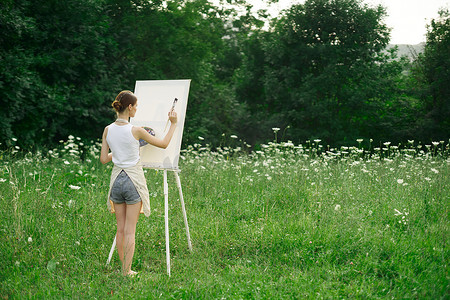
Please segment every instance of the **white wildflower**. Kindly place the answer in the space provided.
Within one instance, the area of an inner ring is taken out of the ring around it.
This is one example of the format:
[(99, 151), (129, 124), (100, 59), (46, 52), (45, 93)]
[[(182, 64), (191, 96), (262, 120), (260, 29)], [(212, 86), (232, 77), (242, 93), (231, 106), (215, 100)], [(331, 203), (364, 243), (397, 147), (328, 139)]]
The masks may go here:
[(33, 240), (32, 237), (28, 237), (28, 241), (30, 244)]
[(199, 141), (200, 140), (204, 140), (204, 138), (200, 136), (198, 136)]
[(403, 213), (396, 209), (394, 209), (396, 212), (395, 216), (402, 215), (403, 215)]
[(280, 128), (275, 127), (271, 129), (275, 132), (275, 133), (281, 130), (280, 129)]
[(231, 135), (230, 137), (234, 139), (235, 139), (239, 138), (235, 135)]
[(80, 186), (70, 185), (69, 184), (69, 188), (76, 190), (77, 190), (81, 188)]
[(403, 184), (404, 180), (402, 179), (398, 179), (397, 182), (399, 184)]
[(338, 204), (337, 203), (334, 209), (335, 211), (339, 211), (341, 208), (342, 207)]
[(436, 174), (440, 173), (439, 172), (437, 169), (433, 168), (431, 168), (431, 172), (432, 171)]

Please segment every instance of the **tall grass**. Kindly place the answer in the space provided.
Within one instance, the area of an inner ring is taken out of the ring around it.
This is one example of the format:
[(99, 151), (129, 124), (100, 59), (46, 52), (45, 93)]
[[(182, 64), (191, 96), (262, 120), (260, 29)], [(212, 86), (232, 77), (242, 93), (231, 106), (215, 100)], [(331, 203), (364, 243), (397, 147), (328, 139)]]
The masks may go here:
[(319, 140), (295, 146), (291, 143), (270, 143), (253, 152), (245, 153), (246, 144), (212, 150), (206, 145), (195, 144), (182, 151), (181, 178), (194, 251), (188, 250), (175, 179), (169, 176), (170, 226), (172, 277), (166, 275), (165, 257), (163, 177), (160, 171), (146, 170), (153, 214), (149, 218), (140, 217), (137, 230), (137, 243), (133, 266), (140, 274), (134, 278), (124, 278), (120, 273), (120, 265), (116, 252), (110, 265), (105, 264), (115, 233), (115, 217), (105, 209), (111, 166), (102, 166), (98, 160), (99, 144), (86, 145), (71, 136), (59, 149), (26, 154), (13, 149), (0, 154), (0, 295), (4, 298), (121, 298), (125, 297), (176, 298), (421, 298), (437, 299), (449, 297), (449, 171), (448, 144), (437, 143), (419, 148), (417, 144), (394, 146), (387, 143), (377, 148), (371, 145), (333, 149), (321, 145)]

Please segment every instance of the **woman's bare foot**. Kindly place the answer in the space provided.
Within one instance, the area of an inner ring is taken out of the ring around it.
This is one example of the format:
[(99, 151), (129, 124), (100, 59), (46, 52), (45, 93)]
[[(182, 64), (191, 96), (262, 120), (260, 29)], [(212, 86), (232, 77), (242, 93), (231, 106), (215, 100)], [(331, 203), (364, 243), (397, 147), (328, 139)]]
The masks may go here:
[(139, 273), (131, 270), (127, 273), (123, 275), (126, 275), (124, 276), (133, 277), (137, 275)]

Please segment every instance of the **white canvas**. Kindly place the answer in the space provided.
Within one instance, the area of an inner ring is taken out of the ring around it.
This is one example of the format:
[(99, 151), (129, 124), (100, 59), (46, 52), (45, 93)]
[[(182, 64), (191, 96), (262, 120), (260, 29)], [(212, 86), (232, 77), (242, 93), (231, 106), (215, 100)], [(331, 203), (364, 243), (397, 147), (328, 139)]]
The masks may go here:
[(162, 139), (169, 129), (170, 123), (166, 126), (168, 119), (168, 114), (176, 97), (178, 100), (175, 107), (178, 118), (177, 126), (169, 146), (165, 149), (158, 148), (152, 145), (146, 145), (140, 148), (141, 162), (145, 168), (164, 169), (178, 169), (178, 165), (183, 132), (190, 84), (190, 80), (148, 80), (144, 81), (136, 81), (135, 90), (134, 92), (138, 99), (138, 108), (135, 117), (131, 119), (131, 123), (136, 126), (146, 126), (152, 128), (155, 132), (155, 136)]

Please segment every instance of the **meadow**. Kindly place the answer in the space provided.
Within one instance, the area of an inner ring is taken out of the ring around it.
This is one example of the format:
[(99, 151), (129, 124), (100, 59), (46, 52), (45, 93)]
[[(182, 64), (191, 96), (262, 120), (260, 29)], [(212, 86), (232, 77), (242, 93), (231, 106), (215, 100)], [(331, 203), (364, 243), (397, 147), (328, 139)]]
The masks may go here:
[(189, 251), (174, 177), (169, 173), (170, 230), (172, 277), (166, 275), (165, 252), (163, 175), (161, 171), (146, 170), (152, 213), (149, 219), (141, 215), (138, 224), (133, 268), (140, 273), (136, 278), (121, 277), (119, 260), (116, 251), (110, 264), (105, 264), (115, 233), (115, 217), (107, 211), (106, 202), (111, 166), (99, 163), (99, 142), (84, 142), (72, 136), (54, 149), (27, 153), (16, 147), (0, 153), (0, 292), (2, 299), (19, 298), (98, 298), (229, 299), (354, 298), (385, 299), (390, 298), (450, 299), (449, 250), (450, 159), (448, 142), (436, 142), (426, 146), (410, 140), (406, 145), (392, 145), (388, 142), (374, 147), (367, 141), (358, 140), (359, 146), (332, 149), (317, 140), (298, 145), (289, 142), (265, 144), (251, 151), (248, 145), (232, 138), (227, 145), (213, 150), (200, 138), (199, 143), (183, 149), (180, 163), (180, 174), (194, 252)]

